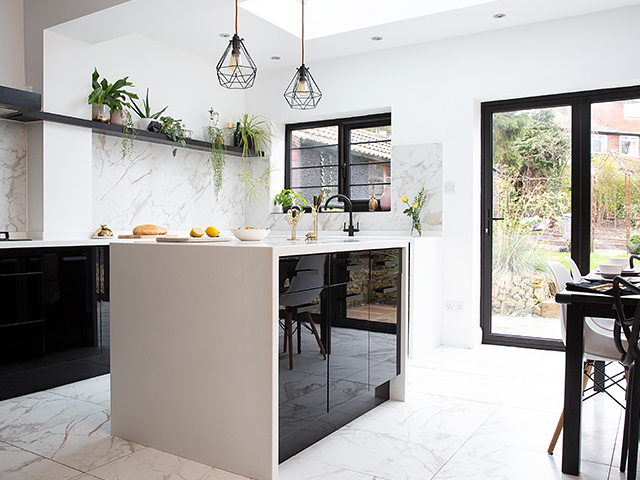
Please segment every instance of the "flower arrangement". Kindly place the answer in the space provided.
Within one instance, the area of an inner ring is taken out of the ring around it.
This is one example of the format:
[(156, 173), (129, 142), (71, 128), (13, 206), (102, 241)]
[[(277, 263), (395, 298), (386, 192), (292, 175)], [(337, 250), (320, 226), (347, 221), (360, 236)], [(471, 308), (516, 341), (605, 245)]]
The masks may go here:
[(421, 211), (423, 206), (426, 201), (426, 196), (424, 191), (424, 187), (422, 187), (419, 193), (415, 196), (413, 204), (409, 205), (407, 196), (402, 197), (401, 201), (407, 204), (407, 208), (403, 212), (411, 218), (412, 222), (412, 234), (415, 230), (418, 236), (421, 236), (421, 222), (420, 217)]

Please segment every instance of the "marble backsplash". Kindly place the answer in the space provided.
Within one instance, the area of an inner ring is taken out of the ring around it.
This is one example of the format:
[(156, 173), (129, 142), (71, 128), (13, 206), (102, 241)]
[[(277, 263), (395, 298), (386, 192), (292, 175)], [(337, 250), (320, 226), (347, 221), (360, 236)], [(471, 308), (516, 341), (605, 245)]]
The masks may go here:
[[(442, 168), (442, 143), (429, 143), (431, 144), (400, 145), (392, 147), (392, 169), (391, 210), (387, 212), (360, 212), (354, 214), (354, 224), (359, 221), (361, 232), (387, 231), (392, 232), (411, 232), (411, 219), (401, 212), (407, 207), (400, 199), (406, 195), (411, 202), (424, 185), (427, 199), (421, 215), (423, 233), (442, 231), (442, 199), (443, 191)], [(245, 222), (255, 226), (265, 226), (277, 231), (288, 231), (290, 228), (283, 215), (271, 213), (272, 200), (265, 205), (254, 204), (247, 207)], [(344, 222), (348, 222), (348, 213), (333, 213), (319, 215), (320, 231), (342, 231)], [(304, 238), (305, 232), (312, 230), (313, 221), (310, 214), (305, 214), (298, 227), (298, 238)]]
[(205, 227), (213, 225), (222, 230), (236, 228), (243, 223), (244, 208), (242, 201), (244, 189), (237, 179), (237, 174), (242, 171), (242, 159), (228, 155), (223, 176), (223, 187), (217, 198), (214, 194), (211, 167), (207, 161), (209, 156), (207, 152), (178, 148), (177, 155), (172, 157), (172, 147), (140, 141), (135, 141), (135, 151), (129, 159), (123, 159), (121, 153), (121, 139), (99, 134), (93, 134), (93, 176), (92, 180), (93, 218), (95, 225), (106, 224), (114, 231), (131, 231), (136, 225), (150, 223), (172, 230), (189, 230), (195, 226)]
[(0, 120), (0, 197), (3, 201), (0, 205), (0, 230), (13, 232), (26, 230), (27, 216), (27, 168), (26, 145), (26, 126), (19, 122), (4, 120)]

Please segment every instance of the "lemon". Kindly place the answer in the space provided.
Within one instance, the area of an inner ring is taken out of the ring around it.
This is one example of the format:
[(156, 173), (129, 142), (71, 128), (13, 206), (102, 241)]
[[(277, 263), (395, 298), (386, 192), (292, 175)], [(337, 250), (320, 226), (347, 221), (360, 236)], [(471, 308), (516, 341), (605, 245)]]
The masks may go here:
[(216, 237), (218, 236), (220, 232), (219, 231), (216, 227), (212, 226), (210, 226), (206, 228), (205, 233), (210, 237)]
[(204, 235), (204, 231), (200, 228), (198, 227), (194, 227), (190, 232), (190, 236), (193, 237), (201, 237)]

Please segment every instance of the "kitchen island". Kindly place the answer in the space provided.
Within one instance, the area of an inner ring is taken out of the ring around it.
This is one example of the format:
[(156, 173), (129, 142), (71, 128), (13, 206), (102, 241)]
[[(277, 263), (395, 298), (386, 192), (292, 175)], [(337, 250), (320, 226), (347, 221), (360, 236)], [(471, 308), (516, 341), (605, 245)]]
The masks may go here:
[[(349, 285), (370, 285), (379, 292), (395, 291), (397, 296), (397, 322), (392, 324), (397, 340), (397, 360), (389, 371), (389, 357), (381, 358), (372, 345), (384, 335), (362, 326), (352, 332), (366, 331), (364, 373), (353, 370), (351, 377), (330, 382), (334, 371), (348, 370), (349, 365), (332, 364), (332, 357), (339, 358), (340, 343), (335, 340), (332, 354), (330, 338), (333, 332), (350, 325), (326, 320), (326, 309), (315, 318), (327, 349), (327, 361), (315, 365), (326, 369), (328, 381), (319, 397), (327, 396), (327, 413), (340, 403), (333, 416), (344, 416), (344, 406), (377, 397), (404, 400), (407, 317), (407, 261), (408, 239), (372, 237), (326, 239), (313, 243), (269, 237), (263, 242), (195, 243), (182, 244), (147, 242), (115, 243), (111, 244), (111, 406), (113, 435), (259, 480), (269, 480), (278, 478), (279, 448), (279, 430), (286, 421), (279, 406), (280, 372), (289, 372), (288, 359), (279, 360), (283, 333), (280, 327), (284, 312), (280, 307), (283, 284), (283, 264), (300, 264), (300, 259), (326, 258), (327, 293), (330, 305), (348, 298), (361, 298), (367, 295), (348, 293)], [(342, 387), (349, 380), (363, 386), (350, 403), (332, 399), (333, 392), (357, 391)], [(378, 287), (379, 278), (392, 278), (382, 269), (392, 268), (396, 268), (397, 287)], [(304, 370), (303, 356), (295, 354), (290, 372)], [(374, 310), (373, 305), (358, 308), (359, 315)], [(342, 266), (345, 274), (358, 276), (346, 281), (340, 276)], [(317, 350), (318, 362), (324, 361)], [(307, 344), (305, 353), (312, 354)], [(378, 365), (385, 367), (381, 374)]]

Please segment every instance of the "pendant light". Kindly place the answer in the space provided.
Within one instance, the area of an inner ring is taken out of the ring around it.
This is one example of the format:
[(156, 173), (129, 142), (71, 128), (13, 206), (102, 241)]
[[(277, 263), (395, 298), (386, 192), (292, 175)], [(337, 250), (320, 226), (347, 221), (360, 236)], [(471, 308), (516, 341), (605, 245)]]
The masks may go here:
[(302, 0), (302, 63), (285, 91), (284, 96), (286, 100), (292, 109), (312, 109), (316, 107), (322, 96), (322, 94), (313, 78), (304, 63), (304, 7), (306, 0)]
[(246, 89), (252, 87), (256, 78), (257, 68), (251, 57), (243, 44), (243, 40), (238, 35), (238, 0), (236, 0), (235, 32), (216, 68), (219, 82), (221, 86), (230, 89)]

